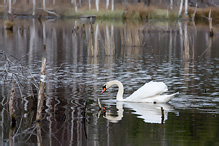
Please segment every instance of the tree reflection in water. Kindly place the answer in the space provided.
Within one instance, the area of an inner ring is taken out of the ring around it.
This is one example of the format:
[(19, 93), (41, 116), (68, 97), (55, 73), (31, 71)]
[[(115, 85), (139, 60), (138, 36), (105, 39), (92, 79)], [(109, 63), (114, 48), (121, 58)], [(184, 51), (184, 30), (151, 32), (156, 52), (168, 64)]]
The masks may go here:
[[(39, 144), (48, 145), (123, 145), (128, 143), (132, 145), (175, 144), (195, 143), (200, 144), (207, 142), (217, 145), (219, 127), (218, 123), (219, 103), (218, 97), (219, 93), (218, 88), (218, 48), (219, 44), (216, 26), (214, 38), (209, 38), (208, 25), (199, 25), (195, 26), (185, 22), (148, 22), (144, 24), (133, 24), (111, 23), (106, 25), (100, 22), (82, 25), (79, 20), (45, 20), (41, 23), (35, 20), (27, 19), (15, 19), (13, 32), (9, 33), (3, 29), (3, 20), (0, 20), (0, 77), (0, 97), (1, 101), (0, 112), (0, 145), (8, 144), (12, 140), (15, 145), (36, 145), (39, 139)], [(98, 117), (98, 105), (95, 99), (108, 100), (116, 96), (114, 92), (103, 95), (99, 94), (103, 83), (114, 79), (121, 80), (127, 88), (125, 92), (125, 96), (133, 92), (141, 85), (152, 80), (165, 82), (172, 92), (181, 92), (179, 96), (170, 101), (170, 105), (122, 103), (103, 104), (106, 109), (105, 118)], [(37, 128), (35, 121), (37, 89), (39, 82), (42, 51), (46, 51), (47, 64), (46, 95), (44, 102), (43, 120)], [(10, 94), (12, 74), (17, 76), (20, 84), (16, 84), (16, 91), (14, 108), (17, 119), (16, 128), (10, 131), (10, 119), (6, 109), (8, 95)], [(165, 117), (165, 123), (161, 126), (161, 105), (164, 109)], [(87, 102), (86, 116), (83, 104)], [(42, 49), (45, 43), (46, 50)], [(18, 77), (20, 73), (24, 74)], [(14, 132), (13, 137), (10, 135)]]

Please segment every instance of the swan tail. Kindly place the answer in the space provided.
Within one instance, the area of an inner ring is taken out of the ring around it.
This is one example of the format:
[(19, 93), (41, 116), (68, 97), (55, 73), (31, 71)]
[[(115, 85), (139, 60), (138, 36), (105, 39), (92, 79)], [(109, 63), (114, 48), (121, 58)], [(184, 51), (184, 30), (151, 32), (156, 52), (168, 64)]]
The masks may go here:
[(169, 95), (159, 95), (155, 97), (154, 96), (153, 102), (156, 103), (165, 103), (171, 100), (175, 95), (179, 94), (179, 92), (174, 93)]
[[(174, 94), (166, 95), (167, 96), (165, 99), (164, 102), (167, 102), (170, 100), (176, 95), (179, 94), (179, 92), (173, 93)], [(164, 96), (165, 96), (165, 95)]]

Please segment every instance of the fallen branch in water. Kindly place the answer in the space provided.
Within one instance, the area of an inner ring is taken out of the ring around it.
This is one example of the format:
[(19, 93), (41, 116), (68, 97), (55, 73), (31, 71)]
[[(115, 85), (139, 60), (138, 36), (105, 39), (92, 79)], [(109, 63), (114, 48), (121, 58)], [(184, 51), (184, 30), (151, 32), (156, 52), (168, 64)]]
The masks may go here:
[(60, 15), (59, 15), (54, 12), (46, 10), (43, 10), (46, 12), (50, 14), (52, 14), (58, 17), (60, 17)]
[(49, 14), (56, 15), (54, 16), (60, 17), (61, 17), (61, 16), (54, 12), (49, 10), (49, 9), (38, 8), (48, 13)]

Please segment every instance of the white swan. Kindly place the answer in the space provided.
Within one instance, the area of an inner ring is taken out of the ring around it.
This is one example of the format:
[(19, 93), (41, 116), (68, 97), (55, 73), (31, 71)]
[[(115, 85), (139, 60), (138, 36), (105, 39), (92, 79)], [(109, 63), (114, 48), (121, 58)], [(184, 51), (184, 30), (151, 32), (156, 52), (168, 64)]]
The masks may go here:
[(114, 85), (117, 85), (119, 89), (118, 90), (117, 96), (116, 100), (119, 101), (137, 102), (144, 102), (161, 103), (165, 103), (169, 101), (175, 95), (179, 93), (175, 93), (170, 95), (159, 95), (162, 93), (167, 91), (168, 90), (166, 85), (162, 82), (156, 82), (150, 81), (152, 82), (147, 83), (140, 88), (128, 97), (124, 99), (123, 97), (124, 89), (123, 85), (120, 81), (116, 80), (112, 81), (110, 81), (105, 84), (104, 84), (103, 88), (102, 93), (107, 89)]

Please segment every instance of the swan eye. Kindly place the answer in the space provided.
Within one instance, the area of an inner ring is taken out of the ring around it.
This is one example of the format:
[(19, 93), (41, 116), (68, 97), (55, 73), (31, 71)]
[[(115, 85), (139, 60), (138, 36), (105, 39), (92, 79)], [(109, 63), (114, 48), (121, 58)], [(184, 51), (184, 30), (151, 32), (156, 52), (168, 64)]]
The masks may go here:
[(106, 85), (104, 85), (103, 88), (102, 92), (101, 93), (101, 94), (106, 91)]
[(105, 85), (101, 88), (106, 89), (106, 85)]

